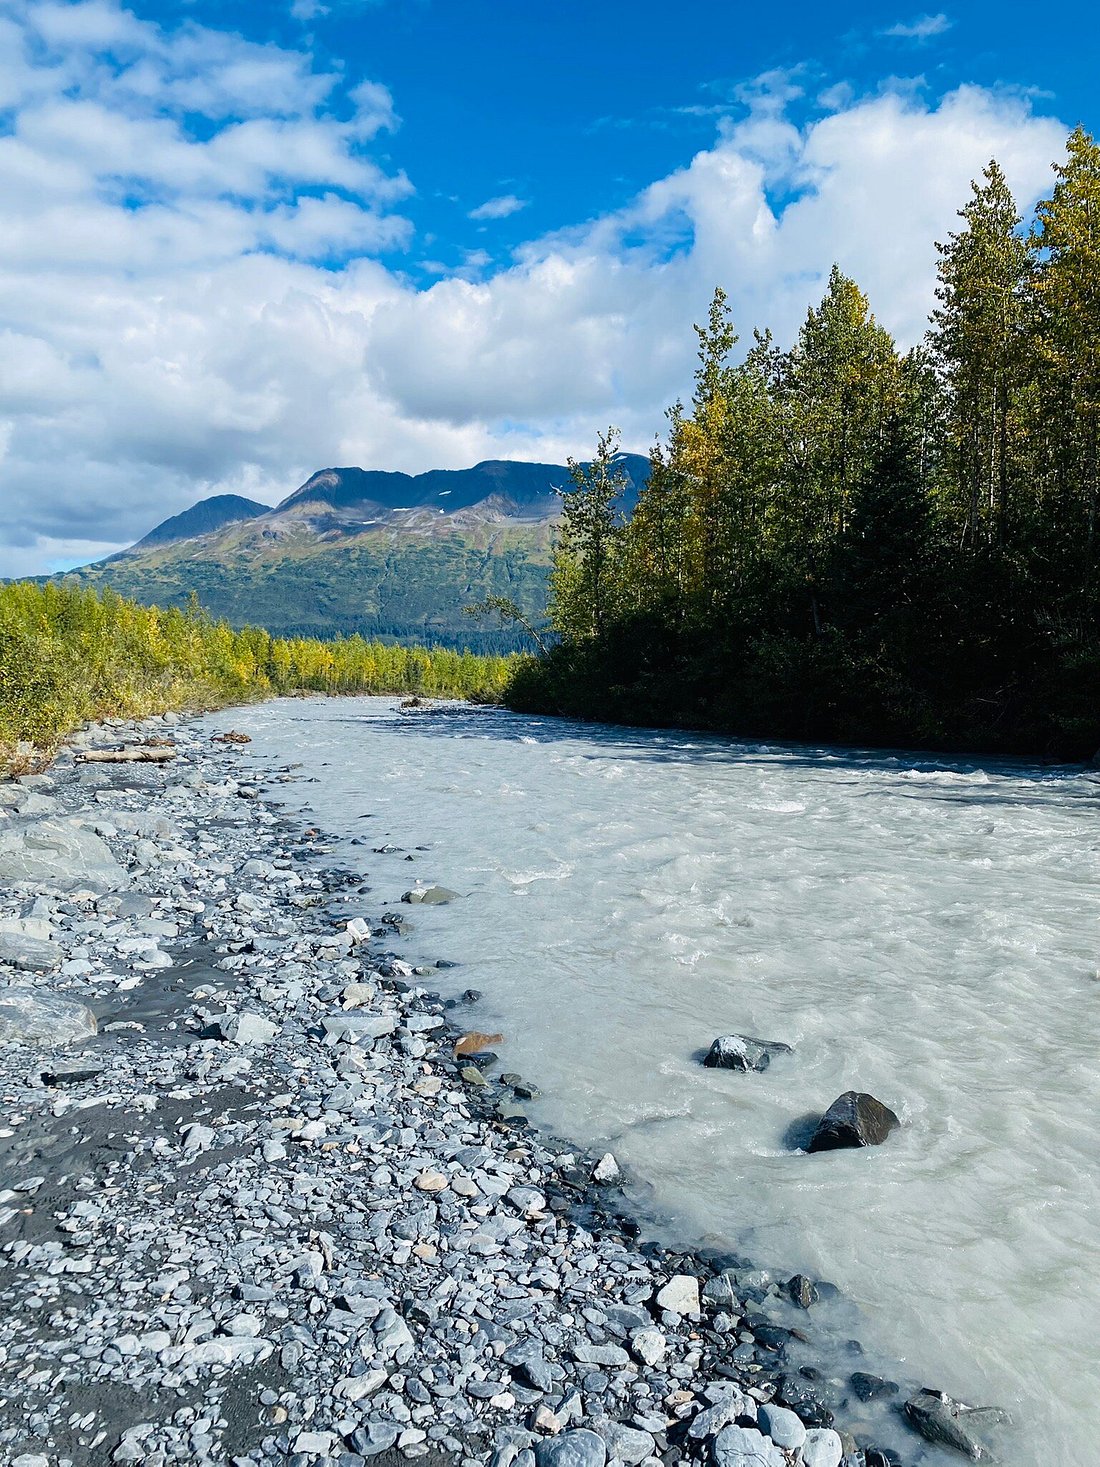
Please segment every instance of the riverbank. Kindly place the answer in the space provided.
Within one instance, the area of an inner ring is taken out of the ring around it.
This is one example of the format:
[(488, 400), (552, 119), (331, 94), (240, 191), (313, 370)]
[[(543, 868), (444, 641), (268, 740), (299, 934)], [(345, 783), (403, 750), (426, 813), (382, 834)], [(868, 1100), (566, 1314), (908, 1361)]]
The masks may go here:
[[(97, 1036), (64, 1050), (0, 1043), (4, 1097), (0, 1348), (8, 1371), (0, 1411), (0, 1449), (22, 1467), (130, 1462), (358, 1464), (369, 1459), (553, 1467), (692, 1461), (742, 1464), (881, 1467), (902, 1430), (887, 1386), (818, 1366), (811, 1292), (729, 1259), (704, 1261), (637, 1244), (637, 1222), (621, 1214), (613, 1167), (523, 1126), (523, 1082), (454, 1058), (454, 1039), (478, 1025), (478, 1006), (432, 996), (444, 970), (412, 966), (392, 951), (396, 926), (356, 874), (323, 869), (313, 837), (280, 818), (271, 802), (296, 772), (271, 770), (263, 781), (242, 777), (238, 749), (170, 719), (175, 760), (162, 766), (76, 764), (69, 749), (48, 773), (1, 787), (0, 864), (7, 863), (0, 929), (6, 985), (73, 1004), (43, 1022), (97, 1023)], [(76, 747), (135, 741), (135, 730), (92, 730)], [(19, 860), (25, 888), (10, 887)]]

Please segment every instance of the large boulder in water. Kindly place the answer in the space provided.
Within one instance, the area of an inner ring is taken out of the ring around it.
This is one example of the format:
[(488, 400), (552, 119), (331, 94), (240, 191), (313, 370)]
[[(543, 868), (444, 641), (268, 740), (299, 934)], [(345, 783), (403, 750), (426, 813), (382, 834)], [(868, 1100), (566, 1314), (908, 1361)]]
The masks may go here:
[(991, 1455), (989, 1449), (976, 1433), (1006, 1423), (1009, 1418), (1005, 1412), (993, 1407), (974, 1407), (955, 1401), (944, 1393), (925, 1389), (908, 1400), (905, 1406), (906, 1417), (919, 1433), (930, 1442), (948, 1447), (976, 1461), (988, 1459)]
[(47, 1048), (57, 1048), (86, 1040), (97, 1032), (97, 1023), (94, 1013), (84, 1004), (46, 990), (15, 986), (0, 990), (0, 1044), (25, 1043)]
[(821, 1118), (807, 1148), (810, 1153), (831, 1150), (881, 1145), (890, 1133), (901, 1124), (897, 1115), (869, 1093), (848, 1091), (836, 1099)]
[(105, 892), (129, 886), (131, 880), (104, 842), (74, 817), (60, 817), (21, 822), (12, 829), (0, 829), (0, 880), (52, 891), (87, 890)]
[(781, 1042), (734, 1034), (718, 1037), (713, 1042), (703, 1061), (704, 1067), (732, 1069), (742, 1071), (762, 1071), (767, 1069), (773, 1055), (793, 1053), (791, 1047)]

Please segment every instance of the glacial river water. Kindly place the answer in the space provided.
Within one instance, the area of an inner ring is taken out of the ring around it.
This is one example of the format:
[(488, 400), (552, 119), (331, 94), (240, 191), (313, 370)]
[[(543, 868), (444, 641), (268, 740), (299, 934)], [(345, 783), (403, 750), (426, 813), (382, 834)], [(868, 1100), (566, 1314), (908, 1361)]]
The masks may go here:
[[(449, 906), (404, 908), (416, 930), (402, 945), (412, 961), (446, 957), (462, 964), (435, 984), (443, 993), (484, 989), (476, 1025), (506, 1032), (501, 1058), (544, 1090), (533, 1118), (584, 1144), (610, 1148), (635, 1176), (639, 1198), (685, 1244), (703, 1239), (743, 1250), (755, 1261), (835, 1282), (863, 1310), (862, 1338), (921, 1382), (973, 1401), (1008, 1406), (1018, 1423), (1003, 1459), (1014, 1467), (1094, 1467), (1100, 1459), (1100, 1144), (1100, 775), (1011, 764), (740, 743), (684, 733), (597, 727), (476, 710), (408, 715), (391, 699), (281, 701), (211, 719), (252, 733), (243, 768), (301, 760), (316, 782), (283, 786), (288, 807), (343, 838), (330, 858), (367, 872), (366, 915), (376, 916), (417, 879), (451, 886), (462, 898)], [(790, 1125), (850, 1088), (869, 1090), (900, 1113), (904, 1128), (879, 1149), (806, 1156), (784, 1142)], [(697, 1054), (726, 1031), (784, 1040), (796, 1049), (761, 1076), (703, 1069)]]

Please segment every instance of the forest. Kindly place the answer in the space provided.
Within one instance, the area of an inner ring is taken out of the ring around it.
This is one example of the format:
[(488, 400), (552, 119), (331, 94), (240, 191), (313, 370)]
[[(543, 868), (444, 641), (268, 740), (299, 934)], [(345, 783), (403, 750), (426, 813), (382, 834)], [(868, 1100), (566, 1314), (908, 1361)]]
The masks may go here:
[(100, 593), (65, 585), (22, 583), (0, 584), (0, 771), (31, 767), (81, 723), (110, 716), (141, 717), (170, 710), (217, 707), (283, 693), (408, 693), (498, 701), (509, 671), (509, 659), (443, 650), (385, 645), (355, 637), (331, 641), (275, 637), (258, 628), (235, 629), (206, 615), (194, 600), (188, 609), (143, 607), (108, 589)]
[(1037, 754), (1056, 759), (1091, 757), (1100, 745), (1100, 145), (1080, 127), (1072, 133), (1048, 194), (1024, 221), (997, 162), (988, 165), (938, 254), (936, 304), (921, 344), (900, 352), (857, 284), (833, 267), (825, 294), (786, 350), (760, 330), (741, 353), (724, 293), (717, 291), (699, 338), (692, 400), (669, 409), (667, 433), (652, 448), (650, 481), (630, 519), (620, 513), (615, 431), (602, 434), (591, 466), (573, 464), (555, 552), (550, 600), (557, 645), (516, 665), (506, 696), (512, 707), (628, 722), (698, 726), (753, 736)]

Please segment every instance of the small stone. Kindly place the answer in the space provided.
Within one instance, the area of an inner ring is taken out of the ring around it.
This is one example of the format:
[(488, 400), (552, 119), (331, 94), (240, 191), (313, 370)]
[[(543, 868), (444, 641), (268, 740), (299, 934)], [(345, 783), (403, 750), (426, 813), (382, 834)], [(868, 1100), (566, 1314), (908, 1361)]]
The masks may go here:
[(503, 1034), (497, 1033), (490, 1034), (477, 1031), (470, 1031), (463, 1035), (454, 1045), (454, 1052), (457, 1057), (468, 1057), (489, 1051), (496, 1045), (503, 1043), (504, 1038)]
[(620, 1169), (614, 1156), (609, 1152), (602, 1156), (593, 1169), (592, 1178), (596, 1183), (609, 1184), (618, 1181), (621, 1175)]
[(778, 1446), (755, 1429), (731, 1425), (724, 1428), (715, 1439), (712, 1445), (712, 1460), (715, 1467), (787, 1467), (787, 1458)]
[(562, 1422), (546, 1405), (538, 1405), (532, 1413), (531, 1422), (531, 1429), (547, 1435), (558, 1435), (562, 1429)]
[(603, 1440), (596, 1432), (585, 1429), (567, 1431), (554, 1438), (547, 1438), (539, 1442), (535, 1448), (537, 1467), (605, 1467), (607, 1460), (607, 1448)]
[(676, 1275), (657, 1292), (656, 1301), (661, 1308), (682, 1317), (700, 1312), (700, 1296), (698, 1280), (694, 1276), (686, 1275)]
[(656, 1366), (664, 1357), (667, 1347), (665, 1336), (656, 1328), (646, 1328), (635, 1331), (631, 1336), (631, 1346), (639, 1361), (651, 1367)]
[(802, 1447), (801, 1463), (803, 1467), (840, 1467), (843, 1457), (843, 1445), (841, 1437), (834, 1430), (826, 1428), (814, 1428), (807, 1431)]
[(306, 1453), (321, 1456), (328, 1456), (332, 1452), (335, 1442), (335, 1438), (331, 1432), (301, 1431), (294, 1440), (293, 1448), (295, 1452)]
[(798, 1416), (787, 1408), (770, 1403), (760, 1405), (758, 1409), (758, 1419), (761, 1429), (778, 1445), (790, 1451), (796, 1451), (804, 1442), (806, 1435), (806, 1428)]
[(415, 1178), (414, 1185), (418, 1190), (429, 1193), (440, 1193), (448, 1187), (448, 1180), (446, 1176), (436, 1171), (427, 1170), (422, 1172)]

